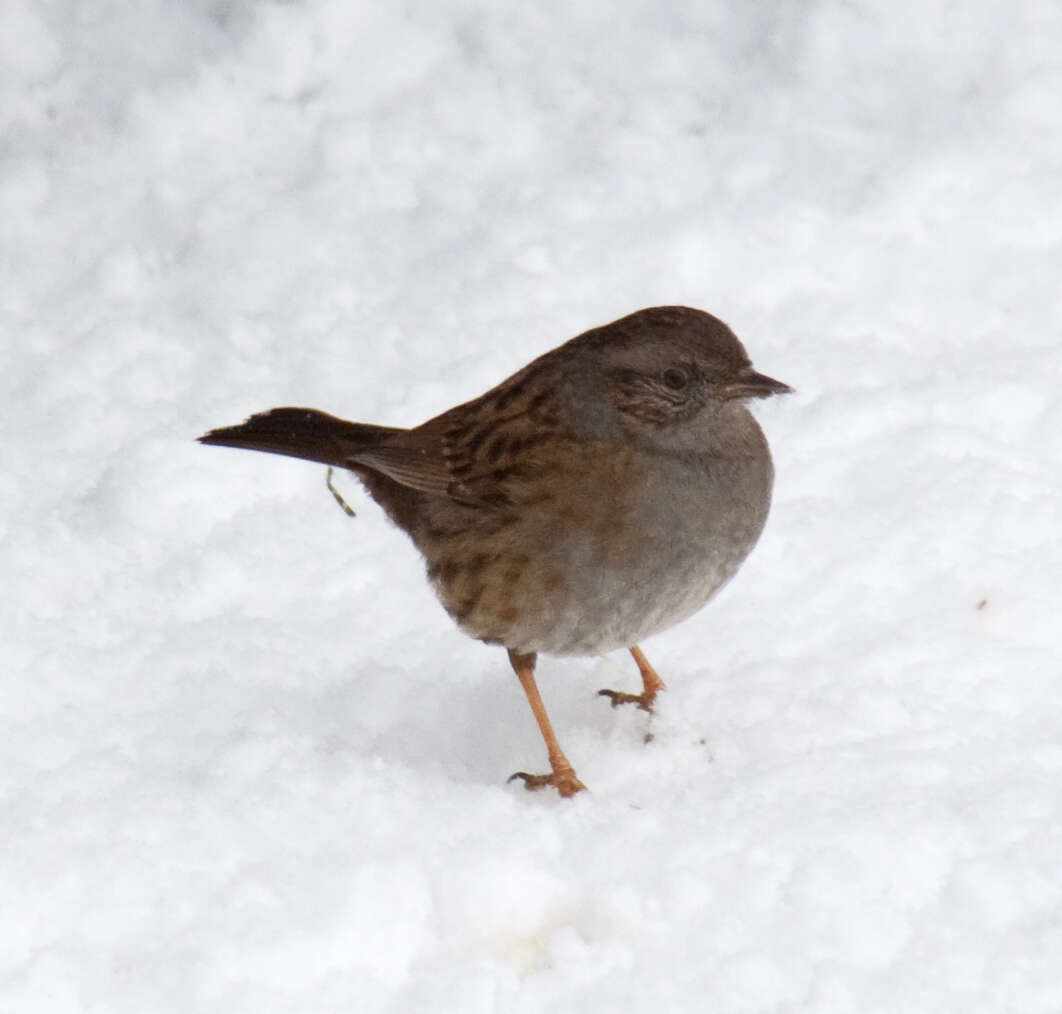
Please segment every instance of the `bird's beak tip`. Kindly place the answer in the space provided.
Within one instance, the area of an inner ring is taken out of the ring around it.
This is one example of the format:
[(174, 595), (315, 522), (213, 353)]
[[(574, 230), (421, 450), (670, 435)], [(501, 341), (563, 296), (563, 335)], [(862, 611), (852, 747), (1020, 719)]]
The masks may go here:
[(731, 397), (752, 398), (763, 398), (775, 395), (794, 393), (794, 389), (789, 385), (757, 372), (750, 367), (738, 376), (734, 383), (728, 386)]

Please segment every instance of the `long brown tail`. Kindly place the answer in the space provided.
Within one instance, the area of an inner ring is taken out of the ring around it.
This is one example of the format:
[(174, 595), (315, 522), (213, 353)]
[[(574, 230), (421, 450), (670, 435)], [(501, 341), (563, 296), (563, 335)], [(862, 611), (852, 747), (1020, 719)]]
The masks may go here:
[(394, 428), (350, 422), (313, 409), (284, 407), (253, 415), (240, 425), (215, 429), (197, 439), (204, 444), (254, 450), (284, 455), (340, 467), (349, 467), (352, 456), (377, 444), (385, 437), (402, 431)]

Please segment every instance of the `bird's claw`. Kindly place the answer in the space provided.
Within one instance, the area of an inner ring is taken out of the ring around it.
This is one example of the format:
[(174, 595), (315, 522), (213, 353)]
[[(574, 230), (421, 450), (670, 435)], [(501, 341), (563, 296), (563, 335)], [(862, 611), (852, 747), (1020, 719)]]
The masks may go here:
[(623, 704), (635, 704), (638, 708), (651, 714), (653, 713), (653, 705), (656, 695), (656, 690), (646, 691), (640, 694), (635, 694), (607, 689), (603, 689), (598, 692), (598, 696), (604, 696), (610, 699), (613, 709)]
[(511, 782), (517, 779), (523, 780), (525, 789), (532, 791), (536, 791), (545, 787), (555, 787), (561, 797), (568, 798), (585, 789), (585, 785), (576, 777), (574, 770), (569, 767), (566, 769), (556, 770), (548, 774), (531, 774), (524, 772), (515, 772), (507, 781)]

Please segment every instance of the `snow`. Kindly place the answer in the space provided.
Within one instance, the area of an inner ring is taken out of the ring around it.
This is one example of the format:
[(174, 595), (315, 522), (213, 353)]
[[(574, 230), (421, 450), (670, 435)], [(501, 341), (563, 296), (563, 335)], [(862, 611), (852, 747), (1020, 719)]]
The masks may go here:
[[(9, 3), (0, 40), (2, 429), (0, 563), (8, 592), (0, 616), (0, 1010), (13, 1012), (398, 1011), (1062, 1011), (1062, 640), (1058, 619), (1062, 474), (1062, 219), (1056, 206), (1062, 162), (1062, 8), (1049, 0), (610, 5), (441, 3)], [(336, 478), (359, 517), (345, 518), (313, 465), (196, 445), (197, 434), (275, 405), (302, 404), (381, 424), (410, 425), (477, 394), (559, 341), (644, 305), (700, 305), (732, 323), (761, 369), (799, 392), (756, 407), (776, 456), (777, 496), (764, 538), (734, 583), (702, 613), (644, 646), (670, 687), (653, 718), (609, 709), (595, 690), (638, 683), (630, 658), (540, 660), (540, 685), (563, 746), (591, 791), (569, 801), (505, 784), (509, 772), (543, 766), (544, 747), (503, 653), (462, 637), (432, 598), (417, 554), (348, 477)]]

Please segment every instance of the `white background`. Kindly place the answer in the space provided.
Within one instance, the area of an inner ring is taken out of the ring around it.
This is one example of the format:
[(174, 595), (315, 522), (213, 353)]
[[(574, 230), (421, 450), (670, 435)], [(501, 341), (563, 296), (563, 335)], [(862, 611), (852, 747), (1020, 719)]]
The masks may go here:
[[(7, 0), (0, 37), (0, 397), (0, 567), (5, 591), (0, 625), (0, 1009), (4, 1014), (383, 1011), (1060, 1012), (1062, 1007), (1062, 638), (1059, 632), (1062, 278), (1062, 8), (1052, 0), (629, 3), (49, 2)], [(360, 516), (344, 517), (315, 465), (195, 445), (197, 434), (275, 405), (306, 404), (355, 419), (408, 426), (475, 395), (559, 341), (645, 305), (698, 305), (728, 320), (761, 369), (799, 392), (755, 407), (776, 455), (777, 496), (765, 536), (737, 579), (706, 611), (644, 646), (670, 686), (654, 718), (608, 709), (597, 688), (638, 684), (630, 658), (540, 660), (540, 683), (563, 745), (591, 791), (569, 802), (504, 783), (510, 771), (544, 767), (544, 748), (503, 652), (462, 637), (432, 598), (414, 549), (347, 476), (339, 481)]]

